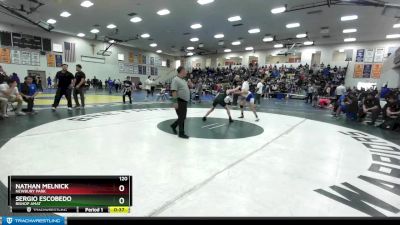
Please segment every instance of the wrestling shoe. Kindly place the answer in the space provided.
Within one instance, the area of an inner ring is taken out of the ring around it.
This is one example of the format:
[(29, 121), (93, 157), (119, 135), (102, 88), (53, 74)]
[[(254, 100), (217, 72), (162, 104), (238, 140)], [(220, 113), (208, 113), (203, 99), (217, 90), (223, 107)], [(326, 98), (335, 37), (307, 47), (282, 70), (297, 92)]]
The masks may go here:
[(179, 137), (183, 139), (190, 139), (188, 138), (190, 137), (185, 134), (180, 134)]
[(171, 125), (172, 126), (170, 126), (174, 134), (177, 135), (178, 133), (176, 129), (176, 127), (175, 127)]
[(19, 116), (25, 116), (26, 114), (22, 112), (17, 112), (16, 115)]

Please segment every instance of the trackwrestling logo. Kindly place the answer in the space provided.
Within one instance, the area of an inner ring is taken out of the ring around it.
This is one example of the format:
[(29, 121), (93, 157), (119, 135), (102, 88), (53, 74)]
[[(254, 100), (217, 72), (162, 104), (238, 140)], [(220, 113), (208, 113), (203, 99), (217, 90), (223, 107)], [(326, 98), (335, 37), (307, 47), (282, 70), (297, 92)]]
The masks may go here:
[(64, 218), (62, 217), (3, 217), (2, 224), (3, 225), (17, 225), (21, 224), (26, 225), (48, 224), (57, 225), (64, 225)]

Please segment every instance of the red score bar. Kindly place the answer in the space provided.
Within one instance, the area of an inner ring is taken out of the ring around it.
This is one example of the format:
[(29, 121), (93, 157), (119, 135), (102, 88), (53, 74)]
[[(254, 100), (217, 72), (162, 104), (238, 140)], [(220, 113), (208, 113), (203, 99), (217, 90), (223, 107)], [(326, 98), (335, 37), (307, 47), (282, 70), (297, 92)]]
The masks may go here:
[(119, 189), (119, 185), (117, 186), (113, 184), (100, 184), (96, 185), (84, 184), (72, 184), (69, 189), (47, 189), (46, 188), (45, 193), (38, 193), (36, 194), (45, 195), (106, 195), (125, 194), (129, 194), (129, 187), (124, 187), (124, 189), (120, 190)]
[[(10, 192), (14, 194), (47, 195), (103, 195), (130, 194), (131, 184), (131, 176), (111, 177), (70, 177), (66, 176), (58, 177), (40, 177), (40, 178), (24, 176), (9, 178), (9, 186)], [(125, 180), (120, 180), (121, 178), (125, 178)]]

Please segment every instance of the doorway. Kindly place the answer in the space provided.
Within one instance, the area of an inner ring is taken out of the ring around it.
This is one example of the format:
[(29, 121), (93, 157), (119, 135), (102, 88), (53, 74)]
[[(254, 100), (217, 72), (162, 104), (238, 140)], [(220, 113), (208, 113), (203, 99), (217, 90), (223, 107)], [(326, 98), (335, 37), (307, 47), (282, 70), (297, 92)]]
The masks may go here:
[(321, 63), (321, 51), (318, 51), (312, 54), (311, 62), (311, 65), (320, 65)]

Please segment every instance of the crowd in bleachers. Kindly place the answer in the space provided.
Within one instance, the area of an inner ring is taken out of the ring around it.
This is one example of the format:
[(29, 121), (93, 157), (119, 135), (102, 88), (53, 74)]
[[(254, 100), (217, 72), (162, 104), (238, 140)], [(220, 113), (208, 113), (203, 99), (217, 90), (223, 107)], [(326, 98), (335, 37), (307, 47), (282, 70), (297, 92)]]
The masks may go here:
[[(307, 64), (296, 67), (284, 65), (280, 66), (272, 65), (260, 67), (256, 64), (251, 64), (247, 67), (242, 66), (219, 68), (207, 68), (203, 69), (193, 68), (189, 76), (190, 80), (194, 84), (192, 88), (193, 96), (195, 100), (201, 101), (201, 96), (208, 94), (215, 95), (221, 90), (222, 86), (227, 84), (233, 87), (240, 86), (244, 79), (250, 83), (250, 89), (256, 96), (256, 103), (261, 103), (260, 99), (267, 99), (271, 98), (286, 99), (290, 98), (303, 99), (314, 107), (331, 109), (333, 117), (340, 118), (342, 114), (349, 120), (362, 122), (366, 116), (371, 121), (367, 123), (374, 126), (378, 120), (382, 121), (381, 127), (387, 129), (399, 129), (400, 125), (399, 89), (390, 89), (385, 86), (379, 92), (377, 87), (366, 90), (353, 87), (346, 87), (344, 83), (347, 69), (340, 67), (321, 64), (311, 66)], [(42, 86), (40, 78), (27, 76), (22, 84), (16, 74), (8, 76), (0, 65), (0, 118), (8, 117), (6, 111), (10, 103), (17, 103), (15, 110), (16, 115), (25, 115), (25, 113), (33, 113), (33, 100), (38, 92), (38, 88)], [(168, 99), (169, 84), (158, 84), (149, 77), (144, 84), (132, 84), (137, 89), (144, 88), (147, 92), (147, 97), (154, 94), (155, 85), (160, 91), (158, 98), (164, 100)], [(91, 80), (86, 79), (86, 88), (103, 89), (103, 85), (111, 93), (113, 88), (117, 93), (121, 88), (121, 80), (108, 78), (104, 83), (95, 77)], [(233, 95), (233, 105), (237, 105), (238, 96)], [(27, 109), (22, 109), (23, 100), (28, 104)], [(51, 87), (51, 79), (48, 79), (48, 86)], [(381, 100), (387, 102), (381, 105)]]
[[(279, 99), (285, 99), (292, 98), (303, 99), (314, 107), (325, 108), (332, 110), (333, 117), (340, 118), (343, 113), (347, 119), (362, 122), (367, 116), (370, 121), (366, 123), (370, 125), (378, 125), (383, 128), (388, 129), (395, 130), (400, 128), (400, 120), (399, 89), (390, 89), (385, 86), (379, 92), (376, 86), (368, 90), (362, 89), (359, 90), (355, 87), (346, 87), (344, 83), (347, 70), (346, 68), (321, 64), (310, 66), (307, 64), (296, 67), (283, 65), (279, 67), (271, 65), (259, 67), (258, 65), (250, 64), (249, 67), (245, 67), (205, 68), (206, 69), (193, 68), (190, 77), (195, 87), (193, 91), (195, 95), (200, 95), (206, 93), (218, 93), (223, 84), (229, 84), (233, 87), (239, 86), (244, 79), (247, 79), (250, 84), (250, 90), (258, 95), (258, 99), (263, 98), (267, 99), (275, 97)], [(233, 97), (233, 105), (237, 105), (237, 96)], [(381, 100), (386, 102), (382, 107)], [(382, 123), (376, 124), (379, 119)]]

